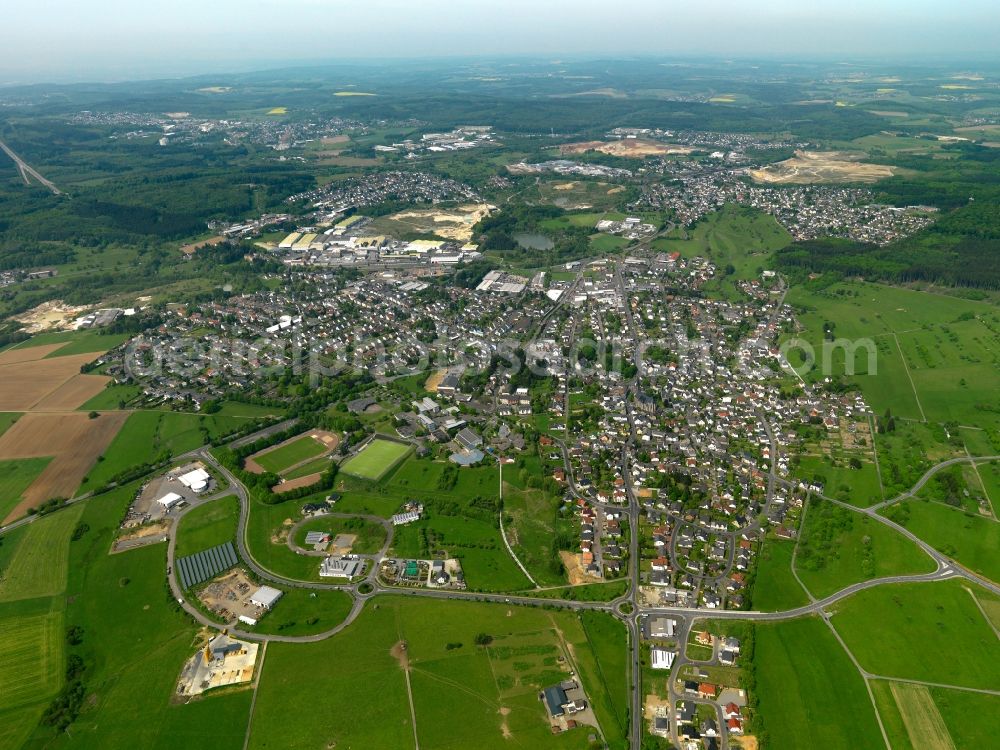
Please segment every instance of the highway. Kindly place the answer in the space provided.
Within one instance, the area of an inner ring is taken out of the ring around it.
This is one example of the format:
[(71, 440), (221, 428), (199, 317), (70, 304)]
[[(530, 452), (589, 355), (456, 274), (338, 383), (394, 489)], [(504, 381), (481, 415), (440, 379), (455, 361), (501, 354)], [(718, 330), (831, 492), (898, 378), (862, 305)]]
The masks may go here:
[(2, 150), (14, 161), (24, 180), (26, 185), (30, 185), (29, 176), (33, 178), (56, 195), (61, 195), (62, 191), (28, 164), (0, 139), (0, 150)]

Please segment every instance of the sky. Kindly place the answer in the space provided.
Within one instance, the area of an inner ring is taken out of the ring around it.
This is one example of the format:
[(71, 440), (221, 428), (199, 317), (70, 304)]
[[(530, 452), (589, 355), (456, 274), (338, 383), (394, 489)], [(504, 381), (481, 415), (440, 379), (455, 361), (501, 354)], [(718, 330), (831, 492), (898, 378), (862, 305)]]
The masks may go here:
[(287, 64), (360, 59), (509, 55), (538, 57), (631, 55), (806, 58), (997, 59), (1000, 54), (1000, 2), (996, 0), (647, 0), (241, 0), (172, 0), (156, 3), (137, 0), (4, 0), (4, 39), (0, 47), (0, 83), (72, 80), (124, 80), (263, 69)]

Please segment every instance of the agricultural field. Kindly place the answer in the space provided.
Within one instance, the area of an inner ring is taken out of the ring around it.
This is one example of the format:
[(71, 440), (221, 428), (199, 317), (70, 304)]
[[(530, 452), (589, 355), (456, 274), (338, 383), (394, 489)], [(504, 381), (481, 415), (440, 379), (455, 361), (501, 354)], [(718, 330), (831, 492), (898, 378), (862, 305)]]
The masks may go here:
[(804, 590), (792, 574), (792, 562), (795, 545), (794, 541), (769, 536), (765, 540), (759, 554), (751, 598), (752, 609), (759, 611), (783, 611), (807, 604), (808, 600)]
[(834, 636), (819, 618), (810, 617), (777, 624), (763, 624), (755, 627), (754, 667), (758, 689), (758, 717), (766, 732), (768, 745), (777, 748), (807, 747), (828, 750), (882, 747), (883, 743), (874, 712), (862, 678)]
[(47, 612), (39, 614), (22, 614), (0, 617), (0, 692), (4, 697), (4, 709), (11, 709), (34, 704), (49, 698), (57, 691), (62, 682), (64, 633), (61, 612)]
[[(799, 310), (797, 317), (804, 330), (800, 335), (811, 343), (821, 362), (824, 325), (832, 325), (833, 336), (856, 342), (873, 341), (877, 373), (868, 371), (868, 349), (862, 345), (856, 349), (854, 380), (878, 416), (889, 410), (899, 420), (956, 421), (961, 424), (993, 429), (1000, 425), (1000, 416), (994, 411), (981, 408), (1000, 387), (1000, 370), (997, 366), (1000, 341), (1000, 311), (988, 303), (866, 282), (841, 282), (824, 287), (810, 284), (794, 286), (785, 300)], [(829, 359), (832, 375), (844, 373), (844, 348), (836, 347)]]
[(1, 435), (20, 418), (21, 414), (7, 412), (9, 413), (0, 413), (0, 435)]
[(34, 458), (9, 461), (0, 461), (0, 519), (5, 519), (21, 502), (25, 491), (37, 478), (50, 462), (51, 458)]
[(117, 436), (103, 453), (103, 460), (89, 473), (85, 487), (99, 487), (121, 473), (146, 464), (158, 463), (200, 447), (218, 438), (235, 432), (247, 423), (247, 419), (241, 417), (209, 415), (162, 411), (141, 411), (121, 416), (128, 417)]
[(855, 583), (869, 579), (895, 575), (930, 573), (935, 569), (934, 561), (911, 541), (886, 525), (860, 514), (840, 507), (819, 498), (811, 498), (799, 536), (795, 569), (803, 583), (816, 598), (822, 598)]
[(341, 469), (344, 473), (364, 479), (375, 481), (382, 478), (404, 458), (412, 450), (412, 446), (391, 440), (376, 438), (358, 453), (343, 464)]
[(31, 524), (17, 543), (10, 562), (0, 573), (0, 603), (34, 598), (59, 595), (65, 590), (71, 541), (70, 537), (83, 514), (83, 505), (79, 504), (40, 519)]
[(239, 500), (234, 496), (229, 496), (194, 507), (182, 517), (176, 531), (176, 557), (182, 557), (197, 553), (235, 539), (239, 514)]
[[(624, 748), (624, 737), (613, 715), (607, 715), (604, 684), (591, 682), (599, 673), (619, 674), (616, 664), (603, 664), (603, 651), (594, 651), (580, 621), (574, 615), (498, 605), (389, 599), (369, 604), (358, 620), (343, 633), (320, 643), (298, 645), (270, 644), (258, 694), (249, 747), (335, 745), (339, 748), (406, 747), (414, 742), (414, 730), (421, 748), (471, 747), (504, 748), (512, 741), (534, 748), (587, 748), (587, 728), (552, 737), (537, 695), (540, 688), (566, 678), (574, 663), (612, 748)], [(308, 670), (314, 690), (310, 701), (302, 701), (291, 687)], [(411, 723), (406, 671), (409, 675), (416, 726)], [(313, 670), (315, 663), (337, 663), (337, 670)], [(493, 639), (486, 647), (475, 644), (480, 632)], [(347, 701), (354, 709), (347, 713), (334, 709)], [(624, 702), (624, 679), (615, 696)], [(617, 642), (624, 633), (608, 633)], [(465, 718), (456, 725), (456, 714)]]
[[(972, 586), (963, 581), (952, 580), (930, 584), (899, 584), (862, 591), (837, 605), (832, 622), (863, 668), (872, 673), (890, 678), (918, 680), (962, 687), (994, 689), (1000, 680), (1000, 645), (995, 632), (977, 606)], [(933, 644), (933, 648), (921, 647), (917, 644)]]
[(7, 514), (8, 521), (23, 515), (30, 508), (56, 497), (71, 498), (85, 480), (85, 476), (124, 424), (126, 415), (122, 413), (105, 413), (91, 420), (85, 413), (48, 414), (30, 413), (23, 416), (0, 437), (0, 460), (27, 459), (51, 457), (51, 461), (24, 492), (22, 501)]
[[(0, 411), (27, 411), (33, 409), (59, 410), (76, 408), (101, 391), (109, 379), (104, 376), (80, 376), (80, 367), (96, 359), (97, 354), (80, 354), (21, 361), (4, 364), (0, 360)], [(33, 349), (13, 349), (0, 356), (24, 355)]]

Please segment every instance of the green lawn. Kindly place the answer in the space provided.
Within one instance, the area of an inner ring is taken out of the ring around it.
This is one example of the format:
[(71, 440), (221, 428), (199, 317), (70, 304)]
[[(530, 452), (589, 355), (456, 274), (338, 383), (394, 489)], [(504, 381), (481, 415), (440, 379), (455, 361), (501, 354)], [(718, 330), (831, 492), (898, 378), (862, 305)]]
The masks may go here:
[(976, 514), (972, 514), (934, 502), (914, 499), (888, 507), (883, 514), (899, 523), (937, 549), (971, 570), (986, 576), (996, 582), (1000, 582), (1000, 555), (996, 554), (1000, 546), (1000, 523)]
[(778, 624), (758, 625), (755, 629), (754, 665), (756, 676), (758, 703), (757, 715), (766, 732), (768, 746), (776, 748), (811, 748), (817, 750), (849, 750), (884, 747), (863, 679), (826, 625), (819, 618), (809, 617)]
[(862, 666), (870, 672), (887, 677), (920, 680), (964, 687), (995, 689), (1000, 682), (1000, 641), (976, 605), (964, 581), (953, 581), (885, 586), (860, 592), (838, 605), (832, 622)]
[(796, 571), (804, 584), (815, 597), (822, 598), (854, 583), (869, 579), (895, 575), (930, 573), (935, 567), (931, 558), (912, 542), (894, 530), (877, 521), (855, 512), (847, 510), (820, 498), (812, 497), (801, 529), (796, 562)]
[(327, 452), (327, 447), (307, 434), (296, 439), (259, 455), (254, 456), (253, 460), (268, 472), (279, 474), (286, 469)]
[(19, 503), (24, 492), (45, 468), (52, 458), (36, 458), (0, 461), (0, 520), (4, 519)]
[(384, 476), (411, 451), (412, 446), (387, 439), (377, 438), (371, 442), (359, 453), (343, 464), (342, 469), (345, 473), (365, 479), (378, 480)]
[(758, 559), (751, 600), (752, 608), (757, 611), (781, 611), (795, 608), (807, 604), (808, 600), (804, 590), (792, 574), (792, 558), (795, 546), (795, 541), (768, 537), (765, 541)]
[(330, 457), (325, 456), (321, 456), (294, 469), (283, 472), (282, 477), (288, 480), (299, 478), (319, 473), (323, 473), (333, 465)]
[(310, 635), (327, 631), (344, 621), (352, 606), (352, 600), (347, 593), (339, 591), (311, 591), (306, 589), (286, 587), (282, 597), (271, 612), (261, 619), (258, 624), (246, 629), (253, 632), (287, 636)]
[(303, 524), (296, 530), (295, 541), (301, 548), (306, 548), (305, 538), (309, 531), (321, 531), (328, 532), (334, 537), (340, 534), (349, 534), (357, 537), (352, 547), (352, 552), (358, 554), (373, 554), (378, 552), (386, 541), (386, 530), (381, 524), (362, 519), (352, 518), (348, 519), (325, 516), (311, 519)]
[(235, 539), (239, 514), (239, 500), (234, 496), (228, 496), (194, 508), (183, 516), (176, 533), (176, 556), (181, 557), (197, 553)]

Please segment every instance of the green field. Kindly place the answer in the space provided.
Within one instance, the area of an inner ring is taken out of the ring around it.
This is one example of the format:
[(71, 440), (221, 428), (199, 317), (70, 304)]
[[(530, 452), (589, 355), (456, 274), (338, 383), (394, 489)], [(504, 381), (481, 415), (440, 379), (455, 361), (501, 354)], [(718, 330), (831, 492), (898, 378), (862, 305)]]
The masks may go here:
[[(877, 347), (877, 374), (868, 374), (865, 350), (859, 349), (854, 378), (878, 415), (890, 408), (894, 415), (911, 419), (927, 419), (935, 422), (956, 421), (961, 424), (995, 428), (1000, 425), (1000, 413), (982, 407), (1000, 387), (1000, 371), (997, 367), (997, 351), (1000, 335), (997, 331), (997, 308), (987, 303), (871, 283), (845, 282), (828, 286), (802, 285), (791, 288), (786, 301), (799, 309), (798, 319), (806, 331), (803, 335), (820, 354), (824, 323), (832, 323), (834, 336), (851, 340), (872, 339)], [(833, 374), (843, 373), (843, 350), (839, 348), (831, 361)]]
[[(553, 737), (549, 732), (537, 690), (567, 677), (571, 666), (558, 657), (573, 659), (613, 749), (626, 746), (618, 726), (604, 727), (605, 697), (603, 684), (591, 682), (602, 671), (618, 674), (618, 665), (599, 662), (604, 654), (594, 652), (579, 620), (572, 614), (476, 603), (436, 602), (387, 598), (368, 605), (356, 623), (337, 636), (315, 644), (270, 644), (259, 690), (250, 742), (250, 748), (335, 746), (343, 749), (411, 747), (414, 738), (403, 670), (390, 651), (398, 641), (406, 641), (418, 737), (421, 748), (485, 747), (586, 748), (588, 728)], [(306, 673), (310, 674), (311, 698), (303, 702), (295, 687)], [(489, 633), (494, 641), (485, 648), (474, 643), (477, 633)], [(623, 632), (600, 633), (623, 646)], [(337, 664), (334, 670), (315, 670), (316, 663)], [(627, 697), (622, 680), (618, 698)], [(352, 711), (344, 712), (336, 707), (350, 704)], [(572, 652), (563, 644), (563, 638), (572, 645)]]
[(0, 574), (0, 603), (61, 594), (65, 589), (70, 547), (70, 537), (82, 514), (84, 506), (78, 503), (67, 509), (39, 519), (29, 525), (27, 532), (18, 541), (9, 564)]
[(95, 410), (99, 411), (126, 408), (131, 401), (142, 395), (142, 388), (135, 385), (121, 385), (112, 383), (102, 391), (87, 401), (79, 407), (79, 411), (88, 411)]
[(57, 691), (62, 681), (64, 635), (62, 631), (62, 618), (60, 612), (48, 612), (42, 614), (13, 616), (0, 619), (0, 693), (3, 697), (4, 708), (9, 709), (37, 703), (50, 697)]
[(758, 700), (758, 717), (765, 730), (767, 746), (777, 748), (795, 748), (804, 747), (828, 750), (884, 747), (875, 715), (862, 678), (834, 636), (819, 618), (810, 617), (777, 624), (756, 626), (754, 661)]
[(928, 573), (936, 569), (932, 559), (911, 541), (882, 523), (819, 498), (812, 497), (800, 532), (795, 569), (803, 583), (815, 597), (822, 598), (855, 583), (869, 579), (895, 575)]
[(342, 469), (345, 473), (361, 478), (375, 481), (383, 477), (412, 450), (412, 446), (394, 441), (377, 438), (371, 442), (359, 453), (343, 464)]
[(176, 556), (181, 557), (197, 553), (235, 539), (239, 514), (239, 500), (234, 496), (229, 496), (195, 507), (183, 516), (176, 531)]
[(322, 456), (293, 469), (284, 471), (282, 477), (289, 480), (303, 477), (318, 473), (323, 473), (333, 465), (329, 457)]
[(1000, 523), (976, 514), (972, 514), (931, 501), (913, 499), (888, 507), (883, 514), (900, 524), (929, 544), (971, 570), (986, 576), (996, 582), (1000, 582), (1000, 557), (996, 554), (1000, 546)]
[(98, 462), (84, 481), (83, 490), (101, 486), (120, 473), (141, 465), (156, 463), (198, 448), (217, 438), (230, 434), (247, 424), (245, 418), (161, 411), (142, 411), (131, 414), (104, 454), (103, 459)]
[(752, 609), (759, 611), (782, 611), (805, 605), (808, 601), (805, 591), (792, 574), (792, 559), (795, 546), (795, 541), (769, 537), (765, 541), (758, 558), (751, 599)]
[(309, 531), (321, 531), (328, 532), (334, 537), (340, 534), (348, 534), (357, 536), (351, 549), (354, 554), (375, 554), (381, 549), (386, 539), (386, 530), (381, 524), (358, 518), (338, 518), (326, 516), (311, 519), (303, 524), (296, 530), (295, 541), (298, 546), (306, 549), (305, 538)]
[(19, 348), (31, 347), (59, 343), (65, 343), (65, 345), (51, 353), (47, 357), (63, 356), (96, 352), (102, 353), (120, 345), (130, 337), (124, 334), (104, 334), (97, 330), (84, 330), (82, 331), (67, 331), (43, 333), (36, 335), (29, 340), (19, 345)]
[(250, 632), (290, 636), (311, 635), (328, 631), (345, 620), (352, 606), (352, 599), (347, 593), (340, 591), (314, 591), (298, 588), (289, 587), (284, 589), (284, 594), (271, 613), (259, 621), (257, 625), (247, 628)]
[(253, 457), (254, 461), (267, 471), (277, 475), (291, 467), (327, 452), (326, 446), (308, 435), (303, 435), (279, 447)]
[(0, 412), (0, 436), (21, 417), (21, 413)]
[(918, 680), (965, 687), (995, 689), (1000, 682), (1000, 644), (995, 633), (976, 605), (964, 581), (946, 581), (929, 584), (899, 584), (862, 591), (839, 604), (832, 622), (864, 669), (872, 673), (887, 677)]
[[(674, 230), (667, 237), (655, 240), (651, 245), (660, 252), (680, 252), (685, 259), (700, 256), (710, 259), (719, 270), (717, 277), (704, 286), (706, 290), (725, 296), (743, 296), (733, 287), (736, 280), (759, 278), (761, 270), (767, 267), (774, 251), (787, 245), (792, 237), (773, 217), (750, 208), (726, 205), (721, 210), (708, 214), (689, 230)], [(725, 268), (733, 266), (733, 274), (725, 275)]]
[(0, 461), (0, 520), (4, 519), (18, 504), (24, 492), (45, 468), (52, 458), (37, 458), (35, 459), (22, 459), (6, 461)]

